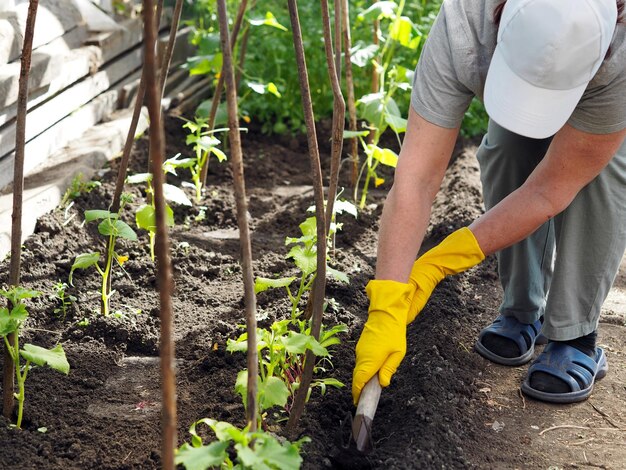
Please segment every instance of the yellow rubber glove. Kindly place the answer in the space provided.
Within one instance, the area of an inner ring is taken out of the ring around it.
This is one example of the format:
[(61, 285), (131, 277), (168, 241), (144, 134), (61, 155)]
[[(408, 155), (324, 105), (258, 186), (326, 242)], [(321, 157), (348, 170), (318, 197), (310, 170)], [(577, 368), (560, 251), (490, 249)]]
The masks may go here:
[(409, 282), (415, 290), (407, 318), (407, 324), (413, 321), (425, 305), (438, 283), (448, 275), (460, 273), (478, 264), (484, 260), (485, 256), (472, 232), (467, 226), (454, 232), (444, 239), (441, 243), (425, 253), (415, 261), (410, 276)]
[(356, 405), (365, 384), (378, 373), (381, 386), (385, 387), (390, 384), (391, 377), (395, 373), (406, 353), (406, 334), (407, 316), (414, 287), (409, 284), (388, 280), (371, 280), (366, 287), (366, 292), (370, 300), (369, 313), (368, 319), (356, 347), (356, 363), (353, 376), (352, 392), (354, 401)]

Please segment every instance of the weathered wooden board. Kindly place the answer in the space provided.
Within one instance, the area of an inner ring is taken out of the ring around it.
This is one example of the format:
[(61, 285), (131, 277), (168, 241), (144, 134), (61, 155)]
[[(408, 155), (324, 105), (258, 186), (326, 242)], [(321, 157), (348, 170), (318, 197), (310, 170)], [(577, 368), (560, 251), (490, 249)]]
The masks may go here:
[[(142, 49), (135, 49), (110, 64), (95, 74), (90, 76), (52, 98), (29, 112), (27, 117), (26, 136), (27, 142), (39, 135), (47, 129), (123, 79), (132, 71), (142, 67)], [(15, 147), (15, 125), (14, 121), (0, 128), (0, 157), (13, 151)]]
[[(37, 218), (46, 213), (57, 208), (65, 192), (74, 177), (80, 173), (89, 178), (110, 159), (119, 154), (123, 146), (130, 123), (131, 111), (126, 110), (115, 113), (110, 121), (92, 128), (79, 140), (62, 149), (51, 157), (45, 170), (25, 179), (23, 206), (22, 235), (24, 241), (34, 230)], [(10, 250), (12, 199), (12, 193), (6, 193), (0, 197), (0, 259), (4, 258)], [(138, 134), (144, 132), (148, 125), (146, 108), (145, 107), (137, 129)]]
[[(34, 50), (62, 36), (68, 31), (83, 23), (83, 19), (77, 6), (70, 0), (40, 0), (38, 8), (33, 44)], [(23, 35), (25, 28), (29, 0), (17, 0), (14, 10), (0, 14), (0, 65), (19, 59), (23, 43)]]

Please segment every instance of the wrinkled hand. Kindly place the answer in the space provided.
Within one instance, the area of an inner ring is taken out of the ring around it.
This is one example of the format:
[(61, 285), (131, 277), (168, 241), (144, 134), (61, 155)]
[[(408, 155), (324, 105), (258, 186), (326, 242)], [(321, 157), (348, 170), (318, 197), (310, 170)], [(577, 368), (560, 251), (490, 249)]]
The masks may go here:
[(414, 263), (410, 276), (409, 282), (415, 290), (406, 323), (411, 323), (423, 308), (437, 285), (448, 275), (460, 273), (483, 261), (485, 256), (472, 232), (467, 226), (454, 232), (444, 239), (441, 243), (425, 253)]
[(370, 300), (369, 316), (356, 347), (356, 365), (354, 371), (352, 389), (354, 403), (357, 404), (362, 390), (365, 384), (378, 373), (381, 386), (385, 387), (390, 384), (391, 377), (395, 373), (406, 353), (406, 334), (407, 316), (410, 305), (410, 299), (414, 289), (411, 285), (389, 280), (372, 280), (366, 287), (366, 291)]

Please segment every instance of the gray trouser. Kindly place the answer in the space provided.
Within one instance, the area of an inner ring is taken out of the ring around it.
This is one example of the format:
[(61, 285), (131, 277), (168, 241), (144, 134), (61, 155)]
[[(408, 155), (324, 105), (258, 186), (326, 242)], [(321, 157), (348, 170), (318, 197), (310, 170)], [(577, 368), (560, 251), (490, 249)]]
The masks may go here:
[[(591, 333), (597, 328), (601, 307), (616, 276), (626, 245), (626, 142), (604, 170), (590, 183), (581, 190), (567, 209), (540, 227), (526, 239), (498, 253), (498, 270), (504, 293), (500, 313), (506, 316), (515, 316), (520, 322), (531, 323), (544, 314), (543, 333), (551, 340), (569, 340)], [(551, 139), (538, 140), (519, 136), (491, 122), (477, 154), (480, 166), (485, 206), (488, 210), (521, 185), (545, 155)]]

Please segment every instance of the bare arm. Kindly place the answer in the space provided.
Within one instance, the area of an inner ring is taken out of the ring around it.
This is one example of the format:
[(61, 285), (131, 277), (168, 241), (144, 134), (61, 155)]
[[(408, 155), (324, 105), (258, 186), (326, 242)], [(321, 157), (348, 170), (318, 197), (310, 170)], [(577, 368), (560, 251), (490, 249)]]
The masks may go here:
[(458, 128), (452, 129), (443, 128), (430, 123), (417, 114), (411, 107), (406, 133), (395, 174), (393, 186), (387, 197), (382, 216), (379, 237), (376, 272), (376, 279), (393, 280), (406, 283), (429, 221), (432, 203), (439, 189), (453, 150), (458, 133)]
[(604, 135), (588, 134), (566, 124), (555, 136), (544, 158), (531, 174), (523, 185), (474, 222), (470, 226), (483, 252), (487, 255), (507, 247), (527, 237), (545, 222), (565, 209), (580, 190), (598, 175), (609, 162), (618, 149), (626, 135), (626, 130)]

